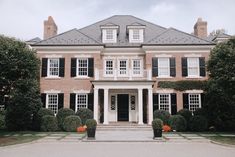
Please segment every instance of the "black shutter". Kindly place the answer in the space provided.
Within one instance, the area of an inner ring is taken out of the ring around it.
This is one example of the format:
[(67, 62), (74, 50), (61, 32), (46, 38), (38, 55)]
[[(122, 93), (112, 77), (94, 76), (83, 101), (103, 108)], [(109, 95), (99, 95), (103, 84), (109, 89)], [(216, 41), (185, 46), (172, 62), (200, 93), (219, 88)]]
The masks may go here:
[(75, 112), (75, 103), (76, 99), (75, 101), (76, 97), (76, 94), (75, 93), (71, 93), (70, 96), (70, 109), (74, 110)]
[(48, 62), (48, 58), (42, 58), (42, 67), (41, 71), (42, 69), (41, 74), (42, 77), (46, 77), (47, 75), (47, 68)]
[(171, 114), (174, 115), (177, 113), (177, 102), (176, 93), (172, 93), (171, 96)]
[(42, 107), (45, 108), (46, 106), (46, 94), (45, 93), (41, 93), (41, 97)]
[(75, 58), (71, 58), (71, 77), (75, 77), (76, 75), (77, 63), (77, 59)]
[(88, 58), (88, 75), (89, 77), (93, 77), (94, 75), (94, 59), (92, 58)]
[(59, 93), (58, 96), (58, 110), (64, 107), (64, 94), (63, 93)]
[(200, 72), (200, 76), (206, 76), (205, 62), (205, 57), (201, 57), (199, 58)]
[(203, 93), (201, 93), (201, 106), (202, 108), (205, 104), (205, 94)]
[(187, 67), (187, 58), (184, 57), (181, 59), (182, 63), (182, 76), (185, 76), (183, 77), (188, 76)]
[(189, 109), (189, 102), (188, 97), (188, 93), (183, 93), (183, 108), (185, 109)]
[(158, 58), (152, 58), (152, 76), (154, 77), (158, 76)]
[(60, 58), (59, 61), (59, 75), (60, 77), (64, 77), (65, 65), (65, 58)]
[(153, 96), (153, 111), (158, 110), (159, 110), (159, 104), (158, 97), (159, 99), (159, 94), (154, 93)]
[(176, 69), (175, 58), (170, 58), (170, 76), (175, 77), (176, 75)]
[(93, 96), (94, 96), (93, 93), (89, 93), (88, 96), (88, 109), (92, 110), (93, 112), (93, 102), (94, 104), (93, 99), (94, 99)]

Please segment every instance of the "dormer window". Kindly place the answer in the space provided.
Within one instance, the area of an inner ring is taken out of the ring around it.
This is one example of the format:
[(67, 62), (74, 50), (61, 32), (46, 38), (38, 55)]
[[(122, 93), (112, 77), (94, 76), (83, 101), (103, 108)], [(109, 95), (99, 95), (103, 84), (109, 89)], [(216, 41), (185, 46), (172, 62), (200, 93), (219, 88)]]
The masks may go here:
[(127, 33), (129, 37), (129, 42), (132, 43), (140, 43), (144, 42), (144, 32), (145, 26), (137, 23), (138, 24), (134, 24), (127, 26)]
[(112, 24), (107, 24), (102, 26), (101, 25), (102, 35), (102, 42), (105, 43), (115, 43), (117, 42), (118, 28), (120, 28), (116, 25)]

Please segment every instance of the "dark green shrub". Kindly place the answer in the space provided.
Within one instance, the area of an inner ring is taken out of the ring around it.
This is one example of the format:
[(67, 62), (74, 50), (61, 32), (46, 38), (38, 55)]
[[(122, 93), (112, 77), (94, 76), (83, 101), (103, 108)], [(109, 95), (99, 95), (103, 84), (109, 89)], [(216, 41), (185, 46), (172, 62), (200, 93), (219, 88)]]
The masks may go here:
[(203, 131), (207, 130), (208, 124), (208, 123), (207, 119), (203, 116), (195, 115), (197, 116), (193, 116), (190, 121), (190, 126), (189, 124), (191, 131)]
[(71, 109), (65, 108), (63, 108), (59, 110), (56, 116), (58, 123), (59, 128), (62, 130), (63, 130), (63, 126), (64, 120), (67, 116), (74, 115), (75, 115), (75, 112)]
[(172, 129), (172, 130), (181, 131), (185, 131), (187, 127), (187, 126), (186, 122), (187, 123), (184, 117), (180, 115), (174, 115), (170, 117), (169, 120), (169, 124)]
[(195, 116), (198, 115), (202, 116), (206, 116), (206, 110), (203, 108), (199, 108), (193, 112), (194, 117)]
[(73, 115), (69, 116), (67, 116), (64, 121), (63, 129), (68, 132), (75, 132), (77, 128), (77, 127), (81, 126), (81, 118), (80, 120), (79, 116)]
[(187, 109), (182, 109), (178, 111), (177, 114), (178, 115), (180, 115), (184, 117), (186, 121), (187, 125), (187, 129), (189, 129), (189, 122), (192, 117), (192, 112)]
[(169, 123), (168, 122), (168, 121), (170, 117), (170, 113), (168, 111), (160, 110), (155, 110), (153, 114), (153, 118), (155, 119), (158, 118), (162, 120), (164, 125)]
[(76, 112), (76, 116), (77, 115), (81, 118), (82, 124), (83, 125), (85, 125), (87, 119), (93, 119), (93, 113), (90, 109), (86, 108), (82, 108), (80, 109)]
[(58, 126), (56, 117), (54, 116), (48, 115), (46, 115), (42, 117), (41, 126), (41, 131), (46, 131), (44, 132), (51, 131), (56, 131), (58, 130)]
[(34, 117), (34, 121), (33, 119), (34, 124), (33, 129), (36, 130), (40, 130), (41, 123), (42, 119), (43, 116), (48, 115), (54, 116), (54, 114), (52, 110), (44, 108), (41, 108)]
[(4, 114), (0, 114), (0, 130), (5, 129), (5, 115)]
[(155, 129), (162, 130), (163, 125), (163, 121), (161, 119), (157, 118), (155, 118), (152, 122), (152, 128)]
[(86, 124), (88, 130), (89, 129), (95, 129), (97, 125), (97, 124), (96, 120), (92, 119), (88, 119), (85, 124)]

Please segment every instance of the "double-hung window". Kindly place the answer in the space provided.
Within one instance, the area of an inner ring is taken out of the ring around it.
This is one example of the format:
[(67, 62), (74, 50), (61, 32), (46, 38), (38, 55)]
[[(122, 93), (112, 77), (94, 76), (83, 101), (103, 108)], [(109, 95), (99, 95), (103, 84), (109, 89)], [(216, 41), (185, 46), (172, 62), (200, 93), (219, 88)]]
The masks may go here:
[(77, 111), (82, 108), (87, 108), (88, 104), (88, 98), (87, 94), (77, 94), (76, 97), (76, 109), (75, 110)]
[(170, 103), (171, 105), (170, 98), (170, 94), (159, 94), (159, 110), (164, 110), (169, 112), (170, 113), (171, 113), (170, 108)]
[(53, 111), (54, 114), (57, 114), (58, 110), (58, 94), (47, 94), (47, 108)]
[(169, 77), (170, 75), (170, 71), (169, 58), (158, 58), (158, 76), (161, 77)]
[(114, 61), (112, 60), (105, 60), (105, 75), (112, 76), (114, 74), (113, 69), (114, 71), (113, 67), (114, 69)]
[(106, 40), (113, 40), (114, 39), (113, 30), (114, 29), (106, 29)]
[(48, 72), (47, 76), (52, 77), (59, 77), (59, 60), (60, 59), (56, 58), (51, 59), (53, 58), (49, 59), (48, 60)]
[(78, 58), (77, 61), (77, 67), (78, 65), (77, 70), (77, 76), (88, 76), (88, 59), (86, 58), (82, 59), (84, 58)]
[(199, 75), (199, 58), (187, 58), (188, 66), (188, 76), (191, 77), (198, 77)]
[(189, 94), (189, 110), (193, 112), (199, 108), (201, 107), (201, 101), (200, 94)]
[(128, 60), (119, 60), (119, 73), (117, 73), (121, 76), (126, 76), (127, 74), (128, 64)]
[(135, 75), (141, 75), (141, 69), (142, 71), (141, 66), (141, 60), (139, 59), (136, 59), (132, 60), (132, 74)]
[(133, 29), (133, 40), (140, 40), (140, 30), (138, 29)]

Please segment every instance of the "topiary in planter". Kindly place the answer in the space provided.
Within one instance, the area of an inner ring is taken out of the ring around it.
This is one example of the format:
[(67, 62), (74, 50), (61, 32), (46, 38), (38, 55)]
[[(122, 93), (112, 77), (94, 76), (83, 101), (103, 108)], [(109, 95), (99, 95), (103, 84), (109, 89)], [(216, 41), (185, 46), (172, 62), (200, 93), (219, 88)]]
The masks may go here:
[(82, 108), (80, 109), (76, 112), (76, 116), (77, 115), (81, 118), (82, 124), (83, 125), (85, 125), (87, 119), (93, 119), (93, 113), (90, 109), (86, 108)]
[(59, 128), (62, 130), (64, 130), (63, 127), (64, 120), (67, 116), (74, 115), (75, 115), (75, 112), (71, 109), (65, 108), (63, 108), (59, 110), (56, 116), (58, 123)]
[(170, 127), (171, 125), (172, 130), (181, 131), (185, 131), (187, 127), (187, 123), (184, 117), (180, 115), (174, 115), (170, 117), (169, 122)]
[(68, 116), (65, 118), (63, 127), (65, 131), (70, 132), (74, 132), (78, 129), (77, 128), (81, 126), (81, 118), (80, 120), (79, 116), (73, 115), (69, 116)]
[(161, 119), (157, 118), (156, 118), (152, 121), (152, 125), (154, 136), (153, 138), (158, 137), (162, 137), (162, 133), (163, 121)]
[(208, 129), (208, 123), (207, 119), (203, 116), (195, 115), (197, 116), (193, 116), (190, 121), (190, 126), (189, 124), (191, 131), (204, 131)]
[(41, 120), (42, 120), (41, 123), (41, 131), (47, 132), (48, 131), (57, 131), (58, 129), (58, 125), (57, 120), (55, 116), (48, 115), (44, 115), (46, 116), (43, 116)]
[(160, 110), (155, 110), (153, 114), (153, 118), (155, 119), (158, 118), (162, 120), (164, 125), (169, 123), (168, 122), (168, 121), (170, 117), (170, 113), (168, 111)]
[(36, 114), (34, 117), (33, 122), (33, 129), (36, 130), (40, 130), (41, 123), (42, 119), (43, 116), (48, 115), (54, 116), (54, 114), (52, 110), (44, 108), (41, 108)]
[(87, 130), (87, 134), (88, 138), (95, 138), (95, 135), (97, 123), (96, 120), (92, 119), (88, 119), (86, 122)]
[(192, 112), (187, 109), (182, 109), (178, 111), (177, 114), (178, 115), (180, 115), (184, 117), (186, 121), (187, 129), (188, 131), (189, 129), (189, 122), (192, 117)]

